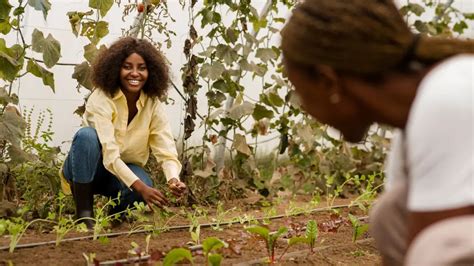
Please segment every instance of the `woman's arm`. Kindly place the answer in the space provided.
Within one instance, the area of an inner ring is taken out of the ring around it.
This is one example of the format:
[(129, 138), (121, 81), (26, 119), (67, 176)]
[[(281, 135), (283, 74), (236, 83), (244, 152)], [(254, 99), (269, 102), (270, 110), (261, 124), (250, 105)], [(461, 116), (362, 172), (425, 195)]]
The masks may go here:
[(419, 233), (424, 229), (430, 225), (436, 222), (449, 218), (465, 215), (470, 215), (474, 214), (474, 206), (468, 206), (460, 208), (452, 209), (442, 211), (424, 212), (409, 212), (408, 217), (409, 221), (408, 234), (409, 245), (417, 235)]

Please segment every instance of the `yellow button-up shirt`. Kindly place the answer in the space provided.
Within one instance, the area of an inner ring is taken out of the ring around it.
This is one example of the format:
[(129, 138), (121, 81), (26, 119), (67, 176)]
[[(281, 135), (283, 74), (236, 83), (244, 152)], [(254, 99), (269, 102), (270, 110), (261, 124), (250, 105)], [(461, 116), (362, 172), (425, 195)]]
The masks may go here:
[(104, 91), (97, 89), (90, 95), (86, 105), (86, 110), (83, 116), (83, 125), (95, 128), (102, 146), (103, 162), (105, 168), (117, 177), (129, 187), (139, 178), (125, 164), (131, 163), (144, 167), (149, 157), (150, 148), (158, 162), (162, 163), (162, 167), (167, 180), (174, 178), (179, 179), (179, 175), (182, 166), (177, 158), (177, 151), (168, 120), (163, 109), (163, 104), (157, 99), (150, 98), (142, 91), (136, 104), (139, 111), (128, 125), (128, 107), (125, 95), (119, 90), (113, 98), (109, 97)]

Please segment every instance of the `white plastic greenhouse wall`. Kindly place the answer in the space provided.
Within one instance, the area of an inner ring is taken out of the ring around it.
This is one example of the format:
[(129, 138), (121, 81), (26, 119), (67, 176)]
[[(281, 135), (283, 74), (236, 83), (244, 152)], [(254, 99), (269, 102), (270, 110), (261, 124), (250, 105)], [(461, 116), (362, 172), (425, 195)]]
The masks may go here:
[[(62, 152), (67, 151), (71, 139), (76, 130), (80, 127), (80, 118), (72, 112), (83, 103), (83, 98), (87, 93), (87, 89), (76, 90), (77, 82), (71, 78), (73, 67), (69, 66), (56, 66), (51, 70), (54, 72), (56, 92), (52, 92), (50, 88), (43, 85), (41, 80), (31, 75), (24, 76), (14, 85), (14, 91), (20, 96), (20, 108), (34, 108), (36, 115), (40, 111), (49, 108), (53, 113), (53, 128), (54, 134), (53, 144), (63, 146)], [(27, 43), (31, 41), (31, 34), (36, 27), (46, 35), (50, 32), (61, 44), (61, 56), (59, 63), (81, 63), (83, 59), (83, 47), (86, 43), (85, 37), (77, 38), (73, 35), (66, 13), (70, 11), (88, 11), (88, 0), (50, 0), (52, 7), (45, 22), (41, 12), (29, 9), (25, 12), (24, 31)], [(175, 23), (170, 25), (177, 35), (172, 40), (173, 46), (168, 50), (164, 50), (165, 54), (171, 63), (173, 77), (173, 81), (180, 89), (182, 83), (180, 79), (181, 75), (179, 70), (186, 61), (182, 52), (184, 42), (188, 34), (188, 10), (181, 7), (178, 0), (168, 0), (170, 14), (176, 19)], [(172, 105), (168, 105), (166, 110), (169, 117), (175, 138), (181, 138), (183, 128), (182, 123), (184, 112), (184, 102), (171, 87), (169, 96), (176, 101)], [(113, 8), (104, 19), (109, 22), (109, 35), (101, 43), (108, 44), (121, 36), (122, 30), (132, 23), (134, 16), (126, 17), (128, 21), (122, 22), (122, 12), (115, 4)], [(464, 12), (474, 12), (474, 0), (456, 0), (453, 5)], [(258, 11), (265, 5), (266, 0), (254, 0), (253, 3)], [(6, 43), (10, 46), (17, 41), (17, 36), (8, 34)], [(194, 144), (200, 143), (201, 135), (198, 130), (190, 141)], [(466, 33), (466, 37), (474, 38), (474, 24), (470, 22), (470, 31)], [(206, 99), (203, 94), (198, 100), (200, 104), (205, 104)], [(286, 17), (291, 13), (287, 10), (281, 10), (282, 16)], [(251, 87), (253, 82), (249, 79), (246, 87)], [(29, 56), (41, 57), (37, 54), (29, 54)], [(198, 105), (200, 111), (207, 109)], [(274, 145), (270, 142), (268, 148), (271, 149)], [(398, 0), (404, 4), (407, 0)], [(199, 126), (200, 120), (195, 125)], [(195, 9), (199, 8), (199, 2)], [(276, 37), (275, 43), (279, 42)]]

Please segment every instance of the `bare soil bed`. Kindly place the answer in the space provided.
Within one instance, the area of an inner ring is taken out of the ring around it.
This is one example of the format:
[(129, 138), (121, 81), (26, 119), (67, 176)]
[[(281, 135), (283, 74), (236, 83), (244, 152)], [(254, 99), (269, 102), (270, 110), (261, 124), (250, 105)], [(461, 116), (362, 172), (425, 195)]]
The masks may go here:
[[(272, 230), (276, 230), (281, 226), (285, 226), (289, 229), (288, 235), (277, 241), (276, 259), (286, 250), (288, 237), (304, 234), (304, 228), (308, 220), (314, 220), (318, 223), (319, 233), (314, 253), (310, 251), (307, 245), (297, 245), (290, 247), (278, 263), (282, 265), (381, 265), (381, 259), (374, 246), (374, 241), (367, 233), (358, 241), (352, 242), (353, 228), (346, 218), (349, 212), (358, 217), (362, 217), (366, 215), (356, 208), (342, 208), (340, 212), (340, 217), (336, 217), (333, 211), (323, 211), (295, 216), (288, 216), (271, 220), (267, 226)], [(87, 265), (84, 255), (89, 256), (95, 254), (96, 264), (121, 265), (134, 265), (123, 260), (119, 263), (113, 261), (136, 257), (128, 252), (134, 249), (132, 242), (137, 243), (141, 252), (146, 249), (146, 233), (138, 233), (136, 234), (125, 234), (114, 237), (109, 237), (107, 243), (96, 240), (86, 240), (63, 242), (59, 246), (51, 245), (45, 245), (29, 248), (18, 248), (12, 254), (5, 250), (0, 251), (0, 265)], [(200, 240), (213, 236), (227, 242), (229, 247), (219, 251), (223, 256), (222, 265), (265, 265), (267, 254), (264, 241), (247, 232), (244, 228), (247, 224), (238, 223), (221, 226), (216, 230), (209, 227), (201, 228)], [(166, 231), (150, 237), (148, 254), (164, 254), (175, 247), (189, 247), (191, 236), (188, 229)], [(260, 209), (252, 209), (248, 201), (238, 201), (225, 206), (225, 210), (233, 210), (226, 213), (226, 220), (246, 214), (261, 217), (265, 215)], [(21, 239), (20, 244), (50, 241), (54, 240), (57, 235), (36, 230), (30, 230)], [(193, 252), (194, 262), (198, 265), (206, 265), (202, 253), (198, 250)], [(124, 223), (110, 231), (112, 232), (130, 232), (132, 224)], [(172, 220), (168, 226), (183, 225), (190, 224), (184, 216)], [(275, 207), (277, 214), (284, 214), (289, 207), (287, 203), (283, 203)], [(9, 246), (9, 237), (3, 237), (0, 241), (0, 246)], [(350, 200), (336, 200), (333, 205), (348, 204)], [(88, 235), (86, 234), (70, 233), (65, 238)], [(303, 205), (308, 202), (303, 199), (295, 206)], [(139, 265), (148, 265), (147, 260), (143, 260)], [(325, 203), (321, 203), (318, 208), (325, 207)], [(212, 212), (207, 216), (211, 220)]]

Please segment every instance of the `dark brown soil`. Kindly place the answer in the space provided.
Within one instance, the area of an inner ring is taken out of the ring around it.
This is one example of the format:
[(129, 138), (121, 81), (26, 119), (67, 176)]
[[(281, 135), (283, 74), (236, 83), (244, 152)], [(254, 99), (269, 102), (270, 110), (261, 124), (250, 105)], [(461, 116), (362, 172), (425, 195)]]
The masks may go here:
[[(276, 230), (281, 226), (289, 227), (289, 236), (293, 235), (304, 234), (304, 227), (307, 221), (314, 220), (318, 223), (320, 231), (314, 253), (309, 251), (309, 247), (305, 245), (297, 245), (289, 248), (278, 264), (289, 265), (381, 265), (381, 260), (374, 246), (374, 242), (368, 234), (354, 244), (352, 240), (352, 227), (346, 218), (349, 211), (359, 217), (367, 215), (356, 208), (340, 210), (341, 217), (337, 219), (332, 211), (320, 212), (272, 220), (268, 226), (272, 230)], [(58, 246), (52, 245), (46, 245), (30, 248), (20, 248), (11, 253), (7, 251), (0, 251), (0, 265), (9, 265), (10, 261), (14, 265), (86, 265), (85, 257), (94, 254), (97, 261), (101, 262), (125, 259), (135, 256), (128, 253), (133, 249), (132, 243), (137, 243), (143, 253), (146, 248), (146, 234), (142, 233), (108, 238), (108, 244), (97, 240), (85, 240), (62, 243)], [(224, 258), (221, 265), (256, 265), (263, 264), (268, 257), (263, 241), (247, 233), (244, 229), (244, 225), (239, 223), (229, 226), (223, 226), (218, 230), (207, 228), (201, 228), (201, 240), (212, 235), (229, 243), (231, 247), (220, 251)], [(151, 237), (148, 254), (161, 252), (165, 253), (176, 247), (186, 247), (191, 238), (189, 230), (183, 229), (164, 232)], [(228, 210), (233, 206), (240, 206), (225, 215), (225, 220), (245, 214), (259, 217), (265, 215), (259, 210), (249, 210), (252, 203), (243, 201), (233, 203), (223, 209)], [(43, 233), (36, 231), (29, 231), (23, 237), (19, 243), (30, 243), (54, 240), (57, 236), (53, 233)], [(282, 238), (278, 242), (276, 256), (278, 259), (287, 246), (286, 239)], [(169, 226), (189, 224), (188, 220), (183, 217), (178, 217), (170, 222)], [(280, 203), (276, 209), (278, 214), (284, 214), (289, 207), (288, 203)], [(204, 257), (194, 252), (194, 262), (199, 265), (205, 265)], [(130, 230), (130, 224), (123, 224), (112, 232), (125, 232)], [(9, 246), (9, 237), (3, 237), (0, 241), (0, 246)], [(298, 203), (291, 206), (301, 206), (308, 203), (303, 199)], [(346, 204), (347, 200), (337, 200), (334, 204)], [(70, 233), (65, 238), (82, 235), (78, 233)], [(313, 207), (325, 207), (324, 203)], [(340, 225), (336, 231), (334, 224)]]

